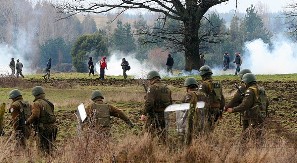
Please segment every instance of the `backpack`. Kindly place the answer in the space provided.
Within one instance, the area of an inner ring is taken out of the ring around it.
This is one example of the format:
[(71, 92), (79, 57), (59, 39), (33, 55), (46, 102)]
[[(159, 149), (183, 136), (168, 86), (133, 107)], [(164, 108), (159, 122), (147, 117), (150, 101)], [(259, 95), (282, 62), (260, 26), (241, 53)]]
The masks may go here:
[[(56, 120), (56, 116), (54, 114), (54, 105), (49, 101), (45, 99), (41, 99), (43, 100), (40, 100), (40, 102), (43, 101), (45, 102), (49, 105), (45, 105), (47, 106), (43, 105), (44, 106), (46, 107), (43, 107), (41, 112), (40, 115), (40, 123), (46, 124), (50, 124), (55, 122)], [(43, 102), (41, 103), (45, 104)]]
[(220, 82), (218, 81), (207, 81), (208, 86), (211, 91), (209, 96), (210, 104), (212, 107), (215, 104), (220, 104), (222, 96), (222, 87)]
[(126, 65), (126, 70), (130, 70), (131, 67), (128, 65), (127, 67)]
[(261, 113), (259, 113), (262, 118), (264, 118), (268, 117), (268, 98), (265, 90), (264, 87), (257, 87), (259, 88), (253, 87), (248, 87), (255, 93), (258, 105), (259, 111)]

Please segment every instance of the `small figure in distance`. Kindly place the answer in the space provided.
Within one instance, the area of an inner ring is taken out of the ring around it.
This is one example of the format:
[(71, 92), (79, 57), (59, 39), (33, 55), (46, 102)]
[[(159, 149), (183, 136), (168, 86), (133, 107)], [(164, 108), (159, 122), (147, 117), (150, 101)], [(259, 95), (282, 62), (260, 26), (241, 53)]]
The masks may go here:
[(20, 75), (23, 79), (24, 77), (24, 75), (22, 73), (23, 64), (18, 60), (20, 59), (17, 59), (16, 67), (17, 73), (17, 75), (16, 73), (17, 79)]
[(104, 80), (105, 70), (105, 69), (108, 70), (107, 67), (106, 57), (105, 56), (101, 58), (103, 59), (100, 60), (100, 75), (99, 79)]
[(11, 75), (12, 76), (16, 75), (15, 74), (16, 65), (14, 59), (15, 58), (11, 58), (11, 60), (9, 66), (10, 67), (12, 72)]
[(89, 57), (88, 65), (89, 71), (89, 77), (92, 73), (94, 77), (94, 63), (93, 65), (92, 57)]
[(128, 62), (128, 60), (127, 62), (125, 58), (122, 58), (122, 60), (121, 67), (122, 65), (124, 79), (128, 78), (127, 77), (126, 71), (130, 70), (130, 66)]
[(167, 73), (173, 75), (173, 71), (172, 68), (174, 63), (174, 59), (172, 58), (171, 54), (168, 54), (167, 63), (166, 61), (167, 69)]

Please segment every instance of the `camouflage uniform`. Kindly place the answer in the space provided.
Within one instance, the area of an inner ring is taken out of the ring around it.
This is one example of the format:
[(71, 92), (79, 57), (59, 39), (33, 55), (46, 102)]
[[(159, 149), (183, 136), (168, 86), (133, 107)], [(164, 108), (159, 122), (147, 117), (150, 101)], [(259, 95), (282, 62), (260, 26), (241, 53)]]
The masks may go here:
[[(245, 85), (246, 84), (241, 84), (239, 87), (240, 90), (237, 90), (230, 101), (226, 106), (225, 104), (225, 108), (232, 108), (237, 106), (241, 104), (243, 100), (244, 96), (244, 91), (245, 93), (247, 89)], [(248, 120), (246, 116), (245, 117), (246, 113), (242, 112), (239, 114), (243, 114), (239, 116), (242, 116), (242, 124), (244, 129), (246, 129), (248, 126)]]
[[(241, 83), (238, 87), (238, 88), (230, 101), (225, 107), (225, 109), (230, 108), (236, 107), (237, 106), (242, 103), (242, 102), (244, 95), (245, 91), (246, 93), (247, 88), (245, 84), (243, 83)], [(242, 69), (238, 74), (238, 75), (240, 78), (240, 80), (242, 80), (242, 76), (247, 73), (251, 73), (252, 72), (248, 69)], [(248, 126), (248, 120), (246, 116), (243, 116), (242, 119), (242, 124), (244, 129), (246, 129)], [(245, 115), (247, 114), (242, 112), (241, 111), (240, 116)]]
[[(209, 105), (207, 110), (206, 113), (208, 121), (207, 128), (205, 128), (209, 131), (213, 131), (215, 124), (219, 118), (220, 117), (222, 116), (222, 111), (223, 113), (225, 103), (225, 99), (222, 92), (222, 88), (220, 83), (216, 81), (213, 81), (212, 76), (211, 78), (212, 72), (209, 66), (205, 65), (200, 68), (200, 74), (202, 78), (202, 82), (199, 87), (199, 91), (203, 92), (207, 97), (208, 99), (208, 101), (207, 101)], [(217, 87), (219, 88), (214, 88)]]
[(18, 97), (12, 99), (13, 101), (9, 108), (9, 112), (11, 113), (12, 121), (13, 128), (15, 132), (15, 136), (17, 141), (17, 147), (20, 146), (24, 148), (26, 147), (26, 141), (29, 137), (31, 132), (31, 128), (29, 126), (25, 125), (25, 117), (22, 117), (24, 113), (21, 112), (23, 112), (21, 104), (22, 105), (26, 104), (25, 103), (23, 100), (22, 96), (18, 96)]
[[(264, 118), (261, 114), (260, 110), (260, 106), (261, 104), (259, 100), (259, 88), (257, 84), (256, 85), (256, 80), (254, 75), (250, 73), (248, 73), (243, 76), (243, 81), (247, 81), (250, 80), (250, 82), (245, 82), (247, 86), (243, 100), (241, 104), (235, 107), (230, 111), (235, 112), (243, 112), (243, 117), (246, 121), (247, 124), (244, 124), (243, 127), (244, 134), (244, 138), (247, 138), (247, 136), (251, 136), (253, 135), (249, 135), (250, 133), (255, 134), (254, 136), (259, 137), (261, 136), (261, 132), (263, 125)], [(256, 132), (247, 132), (250, 130), (246, 130), (250, 127)], [(268, 100), (266, 105), (267, 107), (268, 105)]]
[(147, 93), (145, 97), (145, 105), (142, 114), (148, 116), (147, 121), (146, 119), (145, 129), (149, 132), (154, 136), (158, 136), (164, 143), (166, 139), (166, 127), (165, 116), (164, 112), (165, 108), (171, 104), (172, 104), (171, 91), (169, 88), (158, 79), (152, 79), (150, 86), (147, 91)]
[(111, 105), (107, 104), (105, 104), (101, 98), (97, 98), (93, 100), (93, 103), (87, 106), (86, 109), (88, 120), (88, 124), (87, 124), (83, 127), (87, 127), (87, 126), (91, 129), (96, 131), (96, 133), (100, 133), (104, 135), (105, 136), (109, 136), (110, 133), (109, 132), (111, 125), (110, 120), (110, 116), (118, 117), (119, 118), (126, 122), (130, 127), (133, 127), (134, 126), (132, 122), (130, 120), (124, 113), (124, 112), (117, 108)]
[[(53, 144), (56, 139), (58, 129), (55, 123), (56, 122), (56, 118), (54, 114), (54, 107), (52, 103), (45, 99), (45, 95), (42, 88), (38, 86), (34, 88), (33, 87), (32, 93), (35, 97), (35, 98), (32, 105), (32, 115), (27, 119), (27, 123), (28, 125), (33, 124), (36, 132), (37, 132), (38, 136), (37, 144), (39, 148), (39, 150), (48, 154), (51, 154), (54, 146), (54, 144)], [(34, 93), (34, 89), (36, 90), (37, 87), (39, 93)]]

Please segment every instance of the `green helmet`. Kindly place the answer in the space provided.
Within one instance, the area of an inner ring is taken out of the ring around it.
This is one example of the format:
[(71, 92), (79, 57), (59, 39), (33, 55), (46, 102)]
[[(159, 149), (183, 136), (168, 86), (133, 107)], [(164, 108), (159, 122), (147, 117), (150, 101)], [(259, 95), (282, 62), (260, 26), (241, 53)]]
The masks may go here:
[(191, 77), (188, 78), (187, 77), (184, 83), (184, 86), (187, 87), (191, 85), (197, 85), (198, 87), (198, 84), (195, 78)]
[(242, 80), (243, 75), (247, 73), (251, 73), (252, 72), (248, 69), (242, 69), (238, 74), (238, 75)]
[(45, 94), (45, 93), (42, 87), (40, 86), (35, 86), (32, 90), (32, 94), (33, 96), (37, 96), (41, 94)]
[(97, 98), (97, 97), (101, 97), (103, 100), (104, 98), (102, 94), (100, 91), (97, 90), (93, 92), (91, 96), (91, 100), (93, 100)]
[(14, 99), (19, 96), (22, 96), (21, 92), (17, 89), (13, 89), (15, 90), (10, 91), (9, 95), (9, 99)]
[(150, 71), (147, 75), (147, 79), (150, 79), (148, 80), (155, 78), (153, 77), (157, 77), (161, 78), (159, 73), (156, 71)]
[(203, 76), (207, 74), (211, 74), (209, 75), (213, 74), (211, 68), (207, 65), (202, 66), (199, 70), (200, 72), (200, 76)]
[(242, 80), (243, 82), (247, 84), (252, 82), (256, 82), (256, 78), (254, 74), (250, 73), (247, 73), (243, 75)]

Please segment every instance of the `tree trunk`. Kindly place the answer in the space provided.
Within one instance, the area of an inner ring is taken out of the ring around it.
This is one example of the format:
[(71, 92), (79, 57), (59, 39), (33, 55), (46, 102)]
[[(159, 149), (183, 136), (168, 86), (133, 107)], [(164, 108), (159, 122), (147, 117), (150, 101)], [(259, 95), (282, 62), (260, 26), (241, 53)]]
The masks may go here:
[(198, 71), (200, 67), (199, 62), (200, 64), (199, 45), (200, 41), (198, 35), (199, 26), (196, 24), (200, 24), (194, 22), (198, 20), (194, 20), (192, 21), (184, 22), (185, 30), (184, 44), (185, 46), (185, 69), (186, 71), (190, 71), (194, 69)]

